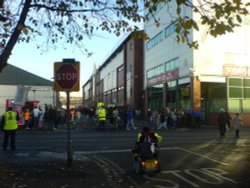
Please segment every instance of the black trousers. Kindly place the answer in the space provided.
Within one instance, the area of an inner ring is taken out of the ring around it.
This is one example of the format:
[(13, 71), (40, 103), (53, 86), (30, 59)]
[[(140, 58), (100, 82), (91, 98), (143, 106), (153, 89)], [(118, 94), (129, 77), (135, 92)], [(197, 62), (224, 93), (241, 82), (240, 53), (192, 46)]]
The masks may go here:
[(220, 135), (222, 138), (225, 134), (226, 130), (226, 125), (224, 124), (220, 124), (219, 127)]
[(16, 130), (4, 130), (4, 134), (3, 147), (4, 150), (7, 149), (9, 140), (9, 136), (10, 138), (10, 146), (12, 150), (15, 150), (16, 148), (15, 142), (16, 134)]
[(105, 128), (105, 120), (99, 120), (99, 126), (100, 130), (104, 130)]
[(235, 132), (237, 138), (239, 138), (239, 129), (236, 129)]

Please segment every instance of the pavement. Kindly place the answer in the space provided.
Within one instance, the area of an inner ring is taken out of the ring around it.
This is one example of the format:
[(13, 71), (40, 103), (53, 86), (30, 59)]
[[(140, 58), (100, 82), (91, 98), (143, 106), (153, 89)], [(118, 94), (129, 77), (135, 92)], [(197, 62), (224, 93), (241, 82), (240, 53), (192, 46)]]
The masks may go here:
[[(48, 156), (48, 151), (44, 157), (33, 155), (31, 150), (31, 154), (29, 157), (25, 157), (26, 153), (22, 150), (17, 148), (16, 151), (9, 150), (5, 151), (0, 150), (0, 187), (3, 188), (72, 188), (82, 188), (86, 187), (90, 188), (125, 187), (127, 187), (122, 184), (126, 182), (119, 181), (109, 169), (96, 161), (86, 157), (81, 157), (81, 159), (74, 158), (74, 161), (71, 166), (66, 159), (65, 161), (66, 156), (58, 157)], [(25, 134), (23, 130), (17, 134)], [(40, 129), (35, 131), (41, 131)], [(2, 136), (0, 133), (0, 139)], [(55, 135), (57, 132), (55, 130)]]
[[(123, 187), (121, 182), (119, 182), (116, 178), (112, 178), (113, 175), (111, 175), (109, 170), (104, 168), (104, 167), (94, 160), (88, 159), (89, 158), (81, 159), (74, 159), (72, 166), (65, 160), (65, 156), (61, 159), (51, 157), (51, 158), (28, 157), (24, 157), (26, 151), (21, 151), (17, 148), (15, 152), (10, 150), (4, 151), (0, 150), (0, 188), (21, 187), (32, 188), (36, 187), (37, 188), (51, 187), (56, 188), (66, 188), (70, 187), (77, 188), (87, 187), (91, 188), (108, 187)], [(44, 128), (35, 129), (31, 130), (21, 129), (18, 130), (17, 134), (44, 133), (50, 132), (54, 134), (62, 132), (67, 132), (67, 126), (61, 126), (57, 129), (52, 130), (48, 130)], [(77, 132), (83, 130), (75, 128), (78, 126), (72, 126), (72, 132)], [(4, 133), (0, 132), (0, 140), (3, 135)]]
[[(126, 182), (122, 182), (119, 178), (115, 176), (107, 166), (104, 166), (96, 161), (88, 158), (74, 159), (74, 163), (70, 166), (65, 159), (65, 156), (61, 158), (52, 158), (24, 157), (21, 155), (25, 155), (25, 151), (21, 151), (17, 148), (15, 152), (10, 150), (4, 151), (0, 150), (0, 188), (14, 188), (18, 187), (23, 188), (61, 188), (85, 188), (83, 187), (93, 188), (110, 187), (118, 188), (127, 187)], [(48, 130), (45, 128), (31, 129), (19, 129), (17, 134), (48, 133), (49, 132), (55, 134), (68, 131), (67, 125), (63, 125), (53, 130)], [(75, 124), (71, 126), (71, 132), (92, 131), (96, 131), (96, 127), (87, 127), (84, 125)], [(0, 140), (4, 134), (0, 131)]]

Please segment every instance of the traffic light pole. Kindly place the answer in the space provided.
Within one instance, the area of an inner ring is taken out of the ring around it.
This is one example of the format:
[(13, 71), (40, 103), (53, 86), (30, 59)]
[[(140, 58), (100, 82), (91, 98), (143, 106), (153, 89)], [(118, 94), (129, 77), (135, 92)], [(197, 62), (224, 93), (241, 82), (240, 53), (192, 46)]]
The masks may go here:
[(71, 134), (70, 119), (70, 110), (69, 105), (70, 107), (69, 103), (70, 105), (70, 92), (68, 91), (66, 91), (67, 101), (67, 119), (68, 133), (67, 148), (67, 164), (70, 168), (71, 167), (73, 163), (72, 154), (72, 143)]

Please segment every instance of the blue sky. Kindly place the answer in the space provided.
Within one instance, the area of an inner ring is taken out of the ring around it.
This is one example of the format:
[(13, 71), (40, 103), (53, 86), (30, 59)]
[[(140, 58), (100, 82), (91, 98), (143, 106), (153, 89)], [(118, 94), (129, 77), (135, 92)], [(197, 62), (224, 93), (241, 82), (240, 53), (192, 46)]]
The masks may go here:
[(88, 50), (93, 52), (93, 56), (89, 57), (84, 53), (82, 52), (83, 50), (76, 47), (74, 48), (68, 44), (67, 49), (61, 48), (59, 44), (56, 49), (49, 49), (48, 51), (44, 52), (36, 48), (36, 44), (42, 41), (37, 40), (30, 43), (19, 43), (16, 45), (8, 62), (9, 63), (20, 68), (29, 72), (47, 79), (52, 81), (51, 77), (52, 78), (54, 74), (54, 62), (59, 62), (66, 58), (73, 58), (80, 62), (80, 88), (89, 78), (93, 72), (94, 64), (98, 66), (102, 64), (111, 52), (120, 44), (123, 39), (124, 35), (118, 37), (112, 34), (102, 33), (89, 39), (85, 39), (85, 46)]

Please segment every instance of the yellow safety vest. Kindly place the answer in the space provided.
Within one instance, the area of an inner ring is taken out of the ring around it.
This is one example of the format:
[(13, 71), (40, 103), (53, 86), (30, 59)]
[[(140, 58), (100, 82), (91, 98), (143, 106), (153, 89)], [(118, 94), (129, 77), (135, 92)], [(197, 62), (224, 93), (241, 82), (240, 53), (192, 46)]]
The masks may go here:
[(12, 111), (7, 111), (6, 113), (5, 111), (4, 118), (5, 116), (4, 130), (16, 130), (18, 128), (18, 124), (16, 119), (17, 115), (17, 113)]
[(106, 110), (102, 108), (98, 110), (98, 119), (100, 120), (104, 120), (105, 122), (106, 118)]
[[(163, 139), (164, 138), (157, 133), (154, 133), (154, 136), (158, 139), (158, 143), (160, 143)], [(137, 136), (137, 141), (139, 142), (142, 135), (142, 134), (140, 131)]]

